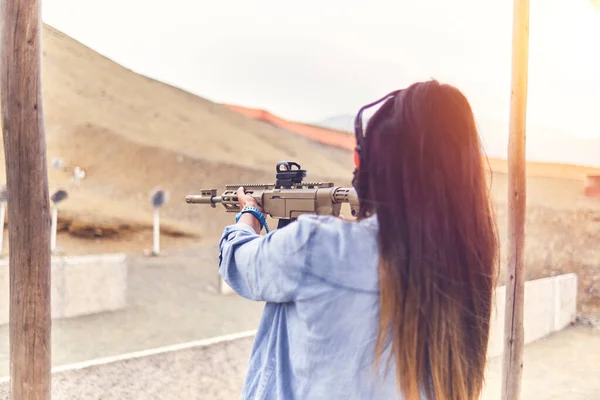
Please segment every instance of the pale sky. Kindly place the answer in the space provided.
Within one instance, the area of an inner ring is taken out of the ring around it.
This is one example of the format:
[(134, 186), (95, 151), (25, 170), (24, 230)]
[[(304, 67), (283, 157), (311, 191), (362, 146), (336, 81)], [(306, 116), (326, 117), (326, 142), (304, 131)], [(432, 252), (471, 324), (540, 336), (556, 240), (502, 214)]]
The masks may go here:
[[(314, 122), (339, 114), (353, 114), (363, 105), (394, 89), (406, 86), (418, 80), (433, 78), (456, 85), (469, 97), (481, 126), (493, 126), (506, 137), (510, 89), (512, 0), (360, 0), (306, 0), (301, 2), (233, 0), (221, 1), (177, 0), (43, 0), (43, 17), (45, 22), (128, 68), (217, 102), (225, 102), (263, 108), (292, 120)], [(600, 14), (594, 11), (589, 0), (531, 0), (531, 20), (528, 137), (555, 135), (563, 137), (600, 137)]]

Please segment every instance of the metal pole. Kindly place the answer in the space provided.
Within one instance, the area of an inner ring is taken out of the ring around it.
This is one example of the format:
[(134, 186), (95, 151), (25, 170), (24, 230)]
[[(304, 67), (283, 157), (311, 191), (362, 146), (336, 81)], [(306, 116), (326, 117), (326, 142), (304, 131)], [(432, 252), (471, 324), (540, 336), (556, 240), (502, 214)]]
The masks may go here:
[(15, 400), (50, 400), (51, 384), (51, 337), (50, 268), (51, 264), (50, 247), (50, 220), (49, 195), (41, 86), (41, 0), (1, 0), (1, 45), (0, 84), (2, 124), (6, 165), (8, 199), (10, 288), (9, 338), (10, 346), (10, 399)]
[(528, 74), (529, 26), (529, 0), (514, 0), (512, 67), (512, 84), (510, 110), (510, 130), (508, 154), (508, 202), (509, 210), (508, 231), (509, 235), (508, 268), (506, 279), (505, 338), (504, 342), (502, 400), (518, 400), (520, 396), (523, 365), (524, 332), (523, 323), (524, 301), (524, 283), (525, 279), (524, 258), (526, 203), (526, 121)]

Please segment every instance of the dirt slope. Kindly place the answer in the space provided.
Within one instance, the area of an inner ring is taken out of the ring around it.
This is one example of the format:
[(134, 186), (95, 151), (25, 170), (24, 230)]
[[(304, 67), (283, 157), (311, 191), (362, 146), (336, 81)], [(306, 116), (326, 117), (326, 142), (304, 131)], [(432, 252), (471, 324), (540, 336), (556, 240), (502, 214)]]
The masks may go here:
[[(327, 178), (341, 183), (350, 179), (352, 160), (347, 151), (330, 147), (265, 123), (248, 118), (226, 107), (139, 75), (107, 59), (51, 27), (43, 26), (43, 93), (46, 129), (48, 162), (55, 158), (64, 158), (67, 171), (50, 170), (50, 189), (65, 188), (70, 190), (70, 198), (65, 201), (59, 218), (63, 227), (70, 226), (72, 233), (91, 236), (110, 235), (147, 228), (152, 221), (148, 195), (153, 188), (160, 186), (171, 193), (171, 199), (164, 209), (163, 227), (166, 232), (189, 232), (203, 234), (231, 219), (231, 215), (202, 206), (189, 206), (184, 203), (185, 194), (198, 192), (200, 188), (221, 188), (225, 183), (273, 181), (276, 161), (295, 160), (309, 171), (309, 178), (316, 180), (318, 171)], [(76, 166), (83, 168), (87, 175), (79, 188), (70, 184), (71, 170)], [(0, 179), (5, 180), (3, 148), (0, 152)]]
[[(43, 26), (43, 91), (49, 164), (55, 157), (65, 159), (66, 171), (50, 169), (50, 186), (52, 190), (63, 188), (70, 190), (70, 197), (63, 205), (59, 217), (63, 230), (77, 236), (111, 238), (116, 242), (128, 243), (127, 238), (142, 233), (146, 242), (152, 218), (148, 198), (150, 190), (159, 186), (171, 192), (170, 202), (164, 207), (162, 223), (163, 232), (175, 235), (190, 233), (207, 237), (217, 235), (225, 223), (231, 222), (233, 216), (206, 206), (189, 206), (184, 203), (184, 196), (204, 188), (222, 189), (225, 183), (273, 182), (275, 162), (282, 160), (298, 161), (309, 171), (309, 180), (332, 180), (344, 186), (351, 180), (353, 138), (349, 135), (283, 120), (273, 115), (255, 115), (252, 109), (217, 104), (137, 74), (105, 58), (51, 27)], [(528, 200), (536, 198), (568, 206), (581, 200), (582, 180), (586, 173), (597, 173), (597, 170), (573, 166), (530, 164), (527, 171), (537, 181), (552, 178), (553, 183), (543, 182), (539, 190), (532, 186)], [(494, 189), (500, 199), (505, 197), (505, 161), (492, 160), (492, 168), (499, 173)], [(83, 168), (87, 175), (79, 188), (70, 183), (71, 169), (76, 166)], [(5, 179), (3, 148), (0, 152), (0, 179)], [(570, 187), (565, 191), (565, 180), (558, 182), (554, 178), (568, 179)], [(85, 248), (81, 240), (70, 248)]]

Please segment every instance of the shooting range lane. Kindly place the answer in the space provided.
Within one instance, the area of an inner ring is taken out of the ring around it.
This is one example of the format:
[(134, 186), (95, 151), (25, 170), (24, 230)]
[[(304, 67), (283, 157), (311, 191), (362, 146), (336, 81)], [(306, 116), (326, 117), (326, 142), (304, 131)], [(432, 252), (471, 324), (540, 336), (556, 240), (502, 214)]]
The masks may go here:
[[(128, 255), (127, 307), (117, 311), (53, 321), (52, 342), (52, 366), (58, 366), (187, 342), (256, 329), (264, 307), (263, 303), (255, 303), (237, 296), (222, 296), (218, 291), (219, 283), (215, 272), (218, 267), (217, 249), (215, 243), (196, 245), (183, 250), (169, 250), (168, 256), (147, 257), (140, 253)], [(8, 325), (0, 326), (0, 378), (8, 375)]]

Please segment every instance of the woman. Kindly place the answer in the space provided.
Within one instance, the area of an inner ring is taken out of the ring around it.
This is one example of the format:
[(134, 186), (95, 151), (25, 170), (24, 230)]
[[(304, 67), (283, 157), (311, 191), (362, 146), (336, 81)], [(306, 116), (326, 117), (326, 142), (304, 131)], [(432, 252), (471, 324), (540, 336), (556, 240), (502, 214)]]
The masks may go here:
[[(361, 203), (357, 221), (345, 221), (336, 217), (304, 215), (288, 226), (261, 237), (260, 205), (239, 188), (240, 205), (257, 208), (243, 211), (237, 224), (226, 227), (220, 242), (220, 274), (237, 293), (249, 299), (267, 302), (253, 347), (242, 399), (393, 399), (478, 400), (483, 383), (497, 261), (497, 238), (485, 175), (481, 146), (471, 108), (466, 98), (454, 87), (429, 80), (397, 91), (361, 109), (356, 120), (357, 147), (354, 185)], [(362, 111), (384, 100), (383, 104), (370, 120), (363, 136)]]

